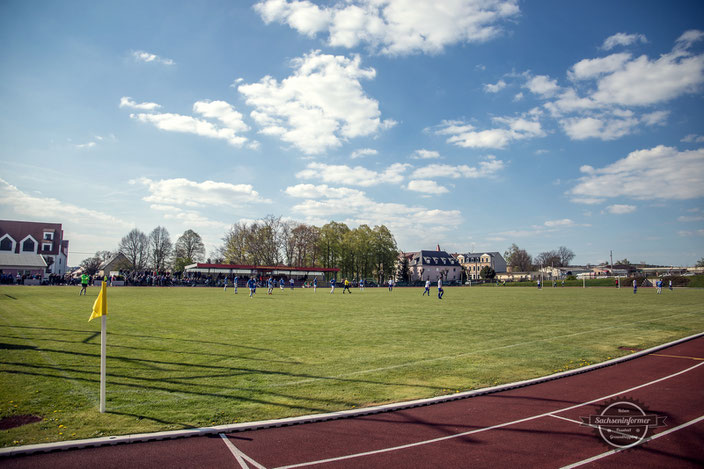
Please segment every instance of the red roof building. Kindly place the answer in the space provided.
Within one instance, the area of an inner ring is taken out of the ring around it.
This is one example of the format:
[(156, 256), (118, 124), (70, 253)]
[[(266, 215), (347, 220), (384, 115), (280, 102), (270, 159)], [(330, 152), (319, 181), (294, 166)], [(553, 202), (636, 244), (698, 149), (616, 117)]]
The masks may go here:
[[(43, 276), (46, 277), (51, 274), (64, 275), (67, 269), (68, 248), (69, 242), (63, 239), (63, 232), (62, 225), (58, 223), (48, 223), (4, 220), (0, 220), (0, 253), (3, 254), (3, 259), (9, 262), (17, 273), (24, 274), (20, 260), (25, 259), (32, 255), (41, 257), (47, 266), (43, 269)], [(9, 261), (15, 257), (11, 255), (16, 255), (17, 262)]]

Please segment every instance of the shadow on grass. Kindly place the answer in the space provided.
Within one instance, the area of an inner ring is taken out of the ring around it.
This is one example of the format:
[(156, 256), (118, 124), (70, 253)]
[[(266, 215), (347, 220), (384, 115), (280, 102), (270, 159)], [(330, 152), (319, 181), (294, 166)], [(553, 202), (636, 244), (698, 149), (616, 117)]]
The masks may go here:
[[(138, 364), (142, 366), (157, 370), (164, 370), (161, 365), (189, 368), (212, 370), (222, 370), (226, 372), (237, 372), (232, 376), (249, 374), (256, 375), (285, 376), (290, 378), (307, 379), (312, 379), (324, 381), (334, 381), (346, 383), (357, 383), (389, 386), (410, 387), (436, 390), (445, 389), (441, 386), (433, 386), (417, 384), (388, 382), (358, 379), (338, 377), (322, 376), (304, 373), (295, 373), (283, 371), (265, 370), (253, 368), (187, 363), (170, 361), (135, 358), (120, 356), (109, 356), (107, 357), (110, 361), (114, 360)], [(40, 352), (64, 354), (75, 356), (80, 356), (93, 358), (97, 360), (99, 357), (99, 353), (89, 353), (52, 349), (38, 348), (32, 349)], [(15, 363), (14, 366), (34, 366), (21, 363)], [(58, 367), (55, 369), (63, 369)]]
[[(120, 336), (147, 339), (162, 340), (169, 340), (189, 342), (240, 348), (276, 353), (276, 351), (270, 349), (248, 346), (237, 344), (226, 343), (184, 338), (169, 337), (145, 335), (110, 332), (109, 334), (113, 336)], [(80, 330), (59, 328), (36, 326), (0, 325), (0, 328), (29, 329), (43, 330), (65, 332), (82, 333), (95, 334), (95, 330)]]

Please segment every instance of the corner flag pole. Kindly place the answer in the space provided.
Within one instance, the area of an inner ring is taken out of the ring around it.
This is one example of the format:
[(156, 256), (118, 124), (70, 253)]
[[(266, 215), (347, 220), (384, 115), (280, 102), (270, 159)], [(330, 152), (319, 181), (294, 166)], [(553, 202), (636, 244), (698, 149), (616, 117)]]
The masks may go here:
[(107, 316), (104, 314), (101, 318), (101, 351), (100, 374), (100, 404), (99, 409), (100, 413), (104, 413), (106, 405), (105, 406), (106, 389), (105, 391), (106, 375), (106, 326)]
[(106, 330), (107, 308), (107, 286), (105, 281), (103, 281), (100, 292), (93, 306), (93, 309), (89, 321), (97, 317), (101, 317), (101, 350), (100, 373), (100, 398), (99, 409), (101, 413), (105, 413), (105, 408), (106, 394), (105, 390), (106, 376)]

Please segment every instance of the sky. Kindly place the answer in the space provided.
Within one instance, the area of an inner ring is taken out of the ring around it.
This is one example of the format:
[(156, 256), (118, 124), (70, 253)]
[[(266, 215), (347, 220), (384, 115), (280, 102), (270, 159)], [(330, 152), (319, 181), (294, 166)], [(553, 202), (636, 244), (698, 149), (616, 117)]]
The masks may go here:
[(208, 254), (214, 253), (231, 224), (260, 219), (268, 214), (319, 226), (334, 220), (351, 226), (386, 224), (402, 251), (441, 248), (449, 252), (504, 251), (514, 243), (534, 255), (563, 246), (575, 251), (575, 265), (621, 259), (665, 265), (693, 265), (704, 253), (704, 1), (592, 1), (588, 2), (495, 0), (181, 1), (4, 1), (0, 5), (0, 219), (61, 223), (70, 245), (69, 265), (76, 265), (99, 250), (116, 250), (121, 238), (135, 227), (147, 234), (157, 226), (167, 227), (173, 242), (188, 228), (201, 234)]

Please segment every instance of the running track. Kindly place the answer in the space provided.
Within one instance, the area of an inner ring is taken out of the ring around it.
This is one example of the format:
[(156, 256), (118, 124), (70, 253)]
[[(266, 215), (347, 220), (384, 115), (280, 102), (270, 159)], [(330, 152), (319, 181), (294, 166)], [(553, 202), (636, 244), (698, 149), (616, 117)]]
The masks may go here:
[[(7, 468), (48, 467), (53, 469), (82, 467), (135, 468), (185, 467), (192, 468), (267, 468), (290, 467), (341, 468), (400, 468), (532, 467), (704, 467), (704, 336), (635, 359), (581, 374), (516, 389), (428, 406), (352, 418), (235, 433), (70, 450), (0, 459), (0, 466)], [(650, 413), (666, 416), (666, 426), (650, 431), (650, 440), (632, 450), (615, 452), (589, 427), (580, 425), (580, 417), (598, 413), (598, 407), (614, 397), (636, 399)]]

